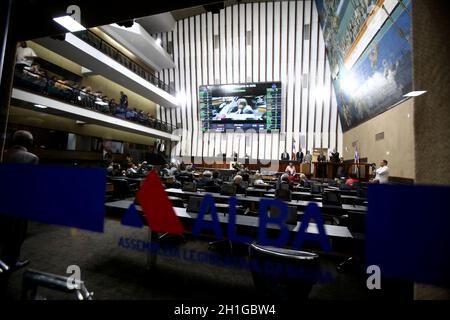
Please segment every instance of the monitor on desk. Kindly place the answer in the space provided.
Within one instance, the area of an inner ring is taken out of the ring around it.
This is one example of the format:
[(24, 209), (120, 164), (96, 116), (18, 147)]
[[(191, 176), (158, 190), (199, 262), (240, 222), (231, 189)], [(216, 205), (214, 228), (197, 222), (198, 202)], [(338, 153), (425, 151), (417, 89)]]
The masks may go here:
[[(286, 224), (296, 225), (298, 220), (297, 207), (293, 206), (288, 206), (288, 216), (286, 220), (285, 221)], [(279, 213), (279, 208), (271, 206), (268, 213), (270, 218), (276, 218), (279, 216), (280, 212)]]

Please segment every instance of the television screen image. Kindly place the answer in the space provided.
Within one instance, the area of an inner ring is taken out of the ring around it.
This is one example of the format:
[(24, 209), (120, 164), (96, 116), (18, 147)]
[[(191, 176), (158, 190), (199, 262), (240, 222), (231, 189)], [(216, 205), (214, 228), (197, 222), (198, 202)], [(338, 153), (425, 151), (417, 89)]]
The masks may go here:
[(103, 145), (104, 151), (105, 151), (112, 154), (123, 154), (123, 143), (118, 141), (106, 140), (103, 141)]
[(244, 130), (252, 129), (256, 131), (265, 130), (279, 130), (281, 126), (281, 82), (271, 82), (269, 83), (256, 83), (229, 85), (222, 85), (200, 86), (199, 90), (200, 116), (202, 123), (202, 130), (206, 131), (210, 130), (218, 132), (222, 132), (239, 129)]

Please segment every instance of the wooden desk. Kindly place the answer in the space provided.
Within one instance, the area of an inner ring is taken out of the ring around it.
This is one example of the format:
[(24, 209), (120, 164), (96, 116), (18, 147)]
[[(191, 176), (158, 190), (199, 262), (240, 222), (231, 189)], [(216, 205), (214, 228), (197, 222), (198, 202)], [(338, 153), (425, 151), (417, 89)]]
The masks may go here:
[(370, 177), (370, 164), (364, 163), (358, 163), (360, 164), (352, 163), (343, 163), (343, 164), (331, 162), (313, 162), (314, 167), (314, 171), (313, 176), (316, 178), (322, 178), (321, 171), (318, 166), (322, 166), (323, 170), (323, 178), (333, 179), (333, 172), (337, 173), (336, 172), (339, 166), (343, 166), (345, 174), (348, 176), (353, 173), (360, 177), (360, 181), (368, 181)]

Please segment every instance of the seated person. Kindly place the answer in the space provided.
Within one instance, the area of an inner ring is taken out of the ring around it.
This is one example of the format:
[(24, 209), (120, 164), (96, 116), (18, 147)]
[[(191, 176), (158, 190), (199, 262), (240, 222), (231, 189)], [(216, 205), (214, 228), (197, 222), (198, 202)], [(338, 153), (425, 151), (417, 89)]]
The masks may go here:
[(165, 184), (166, 188), (182, 189), (182, 184), (178, 181), (177, 181), (175, 177), (170, 177), (172, 178), (167, 179), (164, 184)]
[(237, 162), (233, 163), (232, 164), (232, 168), (233, 168), (238, 172), (243, 169), (243, 167), (241, 163)]
[(38, 64), (34, 63), (30, 66), (32, 67), (24, 67), (24, 69), (23, 70), (26, 75), (33, 78), (37, 78), (40, 79), (44, 74), (41, 70), (40, 72), (40, 67)]
[(196, 180), (197, 186), (197, 187), (201, 188), (207, 186), (217, 186), (212, 178), (212, 172), (208, 170), (205, 170), (202, 175), (202, 177)]
[(292, 162), (289, 162), (289, 165), (286, 167), (285, 172), (289, 174), (289, 176), (292, 176), (296, 174), (296, 170), (295, 167)]
[(212, 178), (215, 183), (215, 184), (220, 186), (223, 182), (223, 180), (219, 178), (219, 173), (217, 170), (213, 172), (213, 174)]
[(299, 177), (300, 178), (299, 182), (301, 186), (306, 187), (310, 187), (311, 185), (310, 181), (307, 178), (305, 174), (301, 173)]
[(239, 175), (243, 176), (242, 177), (242, 181), (247, 182), (249, 182), (250, 178), (250, 175), (247, 169), (244, 168), (244, 169), (239, 172)]
[(353, 187), (353, 185), (355, 182), (359, 182), (359, 181), (356, 176), (356, 175), (352, 173), (349, 178), (345, 181), (345, 184), (351, 187)]
[(115, 163), (114, 163), (112, 167), (111, 176), (122, 176), (123, 174), (122, 169), (120, 165), (121, 164)]
[(159, 174), (159, 175), (164, 177), (165, 176), (170, 176), (169, 166), (168, 164), (164, 164), (161, 168)]
[(277, 185), (276, 189), (280, 189), (284, 187), (283, 186), (287, 185), (289, 190), (291, 190), (293, 189), (293, 185), (292, 184), (289, 180), (289, 175), (286, 173), (284, 173), (284, 174), (280, 176), (278, 183), (277, 181)]
[(126, 171), (126, 175), (130, 177), (131, 177), (135, 176), (138, 172), (138, 168), (136, 164), (132, 163), (130, 163), (129, 162), (128, 167)]
[(255, 176), (254, 183), (253, 181), (254, 186), (267, 186), (268, 184), (263, 181), (262, 176), (261, 174), (257, 173)]
[(148, 169), (148, 165), (147, 161), (143, 161), (142, 163), (138, 165), (138, 174), (141, 175), (145, 176), (147, 175), (149, 171)]
[(173, 176), (175, 176), (178, 172), (178, 168), (176, 164), (175, 163), (171, 163), (169, 171), (170, 171), (170, 175)]
[(236, 188), (236, 193), (239, 194), (245, 194), (245, 187), (244, 189), (241, 185), (243, 179), (241, 175), (236, 175), (233, 180), (233, 184)]
[(186, 165), (183, 163), (180, 164), (179, 172), (175, 175), (176, 179), (182, 182), (192, 182), (193, 180), (193, 175), (191, 171), (187, 169)]
[(293, 174), (295, 175), (289, 175), (288, 179), (291, 183), (298, 182), (299, 180), (299, 175), (297, 174)]

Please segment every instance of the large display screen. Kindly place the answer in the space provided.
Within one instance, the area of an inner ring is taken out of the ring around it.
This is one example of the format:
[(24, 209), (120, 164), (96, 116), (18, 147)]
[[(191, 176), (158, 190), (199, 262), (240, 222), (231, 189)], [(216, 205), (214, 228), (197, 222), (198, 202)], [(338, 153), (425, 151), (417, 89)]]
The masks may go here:
[(237, 84), (217, 85), (199, 86), (199, 106), (201, 123), (203, 132), (209, 131), (224, 132), (231, 130), (241, 130), (245, 131), (251, 129), (256, 131), (265, 130), (269, 131), (274, 130), (280, 130), (281, 126), (281, 82), (269, 82), (265, 83), (257, 83)]

